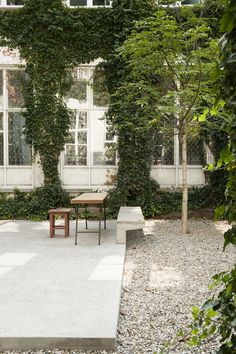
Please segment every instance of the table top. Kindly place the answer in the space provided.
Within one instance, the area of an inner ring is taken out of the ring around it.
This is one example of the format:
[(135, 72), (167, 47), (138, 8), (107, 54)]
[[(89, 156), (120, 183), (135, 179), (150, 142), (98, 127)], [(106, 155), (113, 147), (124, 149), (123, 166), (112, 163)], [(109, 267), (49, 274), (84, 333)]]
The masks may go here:
[(71, 198), (71, 203), (74, 204), (103, 204), (108, 194), (109, 193), (84, 193), (79, 196), (72, 199)]
[(58, 208), (54, 209), (51, 209), (50, 208), (49, 213), (69, 213), (73, 211), (73, 209), (71, 208)]

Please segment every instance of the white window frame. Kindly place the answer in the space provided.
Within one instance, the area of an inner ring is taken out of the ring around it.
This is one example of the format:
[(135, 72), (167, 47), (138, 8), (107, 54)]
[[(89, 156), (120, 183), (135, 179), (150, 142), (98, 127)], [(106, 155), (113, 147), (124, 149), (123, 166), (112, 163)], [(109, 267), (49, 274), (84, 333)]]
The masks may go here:
[(8, 107), (8, 92), (7, 71), (19, 71), (24, 69), (16, 66), (3, 66), (5, 67), (0, 67), (0, 68), (3, 72), (3, 106), (0, 110), (3, 114), (3, 146), (4, 150), (3, 157), (3, 161), (4, 165), (0, 167), (8, 168), (9, 167), (14, 167), (21, 168), (32, 167), (32, 163), (29, 165), (13, 165), (9, 163), (9, 132), (8, 127), (9, 113), (19, 113), (24, 111), (24, 109), (20, 108), (12, 108)]
[[(88, 144), (89, 138), (89, 114), (88, 110), (79, 109), (75, 109), (74, 112), (74, 113), (76, 116), (76, 123), (75, 128), (71, 129), (69, 129), (69, 133), (73, 133), (75, 138), (74, 143), (75, 144), (70, 143), (66, 143), (65, 146), (66, 148), (66, 145), (75, 145), (75, 154), (78, 155), (78, 147), (81, 146), (86, 146), (86, 163), (85, 165), (81, 164), (67, 164), (65, 163), (66, 159), (66, 155), (65, 153), (66, 149), (64, 149), (64, 151), (63, 156), (64, 154), (63, 165), (66, 167), (73, 167), (71, 166), (77, 167), (81, 167), (88, 166), (89, 164), (89, 142)], [(79, 128), (79, 121), (78, 116), (80, 112), (85, 113), (86, 113), (86, 128)], [(78, 139), (78, 135), (81, 131), (82, 132), (86, 133), (86, 144), (83, 144), (79, 143)]]
[(11, 5), (7, 4), (7, 0), (0, 0), (0, 7), (6, 7), (11, 9), (12, 8), (20, 8), (24, 6), (22, 5)]

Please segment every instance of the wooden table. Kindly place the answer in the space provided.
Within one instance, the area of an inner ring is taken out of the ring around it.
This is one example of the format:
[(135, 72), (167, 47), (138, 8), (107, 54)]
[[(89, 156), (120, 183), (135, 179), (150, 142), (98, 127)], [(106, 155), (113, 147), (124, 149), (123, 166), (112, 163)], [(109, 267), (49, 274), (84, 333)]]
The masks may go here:
[(79, 205), (84, 205), (85, 207), (86, 226), (86, 230), (88, 229), (87, 213), (87, 209), (88, 205), (91, 206), (96, 206), (99, 210), (99, 230), (97, 231), (87, 231), (89, 233), (91, 232), (98, 233), (99, 237), (98, 238), (98, 245), (100, 245), (101, 235), (101, 229), (102, 209), (104, 210), (103, 216), (104, 214), (104, 229), (106, 229), (106, 203), (107, 193), (84, 193), (79, 196), (72, 199), (71, 202), (75, 207), (76, 216), (76, 220), (75, 241), (75, 245), (77, 245), (77, 237), (78, 233), (82, 233), (87, 232), (85, 231), (78, 231), (78, 221)]

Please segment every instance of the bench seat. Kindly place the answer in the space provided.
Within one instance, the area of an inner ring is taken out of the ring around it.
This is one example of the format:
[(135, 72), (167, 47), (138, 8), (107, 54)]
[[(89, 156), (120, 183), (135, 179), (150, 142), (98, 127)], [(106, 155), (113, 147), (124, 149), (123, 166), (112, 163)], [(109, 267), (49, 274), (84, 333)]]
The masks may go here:
[(117, 243), (120, 243), (125, 244), (126, 242), (126, 232), (130, 230), (136, 230), (143, 229), (145, 225), (145, 221), (142, 212), (141, 207), (120, 207), (120, 208), (117, 220)]

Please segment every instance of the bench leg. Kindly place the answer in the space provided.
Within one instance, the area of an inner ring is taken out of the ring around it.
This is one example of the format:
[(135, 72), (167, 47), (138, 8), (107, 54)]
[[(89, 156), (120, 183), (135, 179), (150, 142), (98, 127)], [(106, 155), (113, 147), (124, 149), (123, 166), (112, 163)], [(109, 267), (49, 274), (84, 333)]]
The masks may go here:
[(64, 216), (64, 220), (65, 226), (64, 224), (65, 230), (65, 237), (68, 237), (69, 233), (69, 213), (66, 213)]
[(50, 238), (53, 238), (54, 237), (55, 229), (54, 231), (55, 221), (55, 215), (51, 213), (50, 212), (50, 217), (49, 215), (50, 221)]
[(126, 244), (126, 231), (127, 231), (125, 227), (120, 225), (117, 225), (117, 238), (116, 243), (122, 244)]

